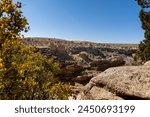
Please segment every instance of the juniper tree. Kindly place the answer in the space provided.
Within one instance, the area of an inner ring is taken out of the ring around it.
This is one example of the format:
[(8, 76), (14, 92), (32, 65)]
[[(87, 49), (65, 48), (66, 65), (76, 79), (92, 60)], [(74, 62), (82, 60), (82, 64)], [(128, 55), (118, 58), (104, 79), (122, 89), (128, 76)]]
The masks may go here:
[(145, 31), (144, 36), (144, 40), (140, 42), (139, 47), (139, 49), (136, 54), (137, 59), (141, 59), (140, 60), (145, 62), (146, 61), (150, 60), (150, 0), (136, 0), (138, 4), (139, 5), (141, 6), (141, 10), (139, 14), (139, 18), (140, 18), (142, 25), (142, 27)]

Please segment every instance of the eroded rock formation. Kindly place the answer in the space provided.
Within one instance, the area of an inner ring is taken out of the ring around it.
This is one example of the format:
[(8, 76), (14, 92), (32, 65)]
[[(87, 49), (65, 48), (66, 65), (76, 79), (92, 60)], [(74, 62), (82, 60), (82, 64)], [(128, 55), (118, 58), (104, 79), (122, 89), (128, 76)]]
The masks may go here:
[(150, 89), (149, 91), (150, 83), (150, 64), (145, 62), (145, 66), (135, 66), (138, 64), (134, 61), (133, 57), (137, 49), (137, 45), (117, 44), (105, 44), (89, 42), (73, 41), (69, 41), (58, 39), (42, 39), (28, 38), (24, 40), (28, 44), (37, 46), (39, 49), (39, 51), (47, 57), (54, 57), (56, 61), (60, 63), (62, 71), (57, 77), (61, 80), (67, 82), (71, 82), (72, 88), (75, 93), (73, 97), (76, 99), (133, 99), (150, 99)]

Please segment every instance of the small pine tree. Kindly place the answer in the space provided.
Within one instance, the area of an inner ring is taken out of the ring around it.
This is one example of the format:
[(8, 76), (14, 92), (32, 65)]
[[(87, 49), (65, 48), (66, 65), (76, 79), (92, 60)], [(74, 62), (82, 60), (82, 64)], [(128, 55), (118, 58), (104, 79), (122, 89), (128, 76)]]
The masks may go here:
[(41, 53), (37, 52), (37, 48), (36, 47), (28, 46), (23, 42), (22, 38), (21, 31), (27, 32), (29, 30), (29, 26), (27, 20), (22, 14), (21, 10), (20, 9), (22, 5), (21, 5), (20, 1), (15, 4), (10, 0), (1, 0), (0, 3), (0, 99), (68, 99), (68, 98), (71, 94), (71, 92), (69, 84), (62, 83), (55, 80), (55, 75), (60, 72), (60, 69), (58, 64), (54, 62), (52, 58), (45, 58)]
[(142, 27), (145, 31), (144, 35), (145, 39), (144, 40), (140, 42), (139, 47), (139, 49), (136, 54), (136, 59), (138, 59), (144, 62), (147, 61), (149, 61), (150, 59), (150, 8), (149, 10), (150, 6), (150, 0), (136, 0), (141, 7), (142, 8), (139, 14), (140, 19), (142, 23)]

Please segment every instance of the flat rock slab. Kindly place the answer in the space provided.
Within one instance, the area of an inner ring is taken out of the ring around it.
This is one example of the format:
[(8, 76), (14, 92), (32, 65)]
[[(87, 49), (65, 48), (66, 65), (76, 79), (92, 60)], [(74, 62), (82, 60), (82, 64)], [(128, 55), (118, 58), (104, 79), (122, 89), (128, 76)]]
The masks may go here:
[(110, 91), (111, 93), (116, 94), (116, 95), (125, 99), (150, 99), (150, 66), (125, 66), (123, 67), (118, 67), (110, 68), (101, 73), (97, 76), (92, 78), (90, 82), (85, 86), (85, 90), (91, 90), (94, 86), (106, 89)]

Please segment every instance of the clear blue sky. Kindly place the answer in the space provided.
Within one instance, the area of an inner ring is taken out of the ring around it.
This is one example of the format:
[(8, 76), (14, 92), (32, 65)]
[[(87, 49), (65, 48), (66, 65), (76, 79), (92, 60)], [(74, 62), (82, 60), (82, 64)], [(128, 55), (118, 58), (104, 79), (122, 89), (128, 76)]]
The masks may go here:
[(23, 4), (23, 11), (30, 25), (31, 29), (25, 36), (30, 37), (52, 37), (70, 40), (79, 40), (99, 42), (118, 43), (139, 43), (144, 37), (143, 31), (141, 28), (141, 23), (138, 17), (138, 15), (140, 8), (134, 0), (20, 0)]

